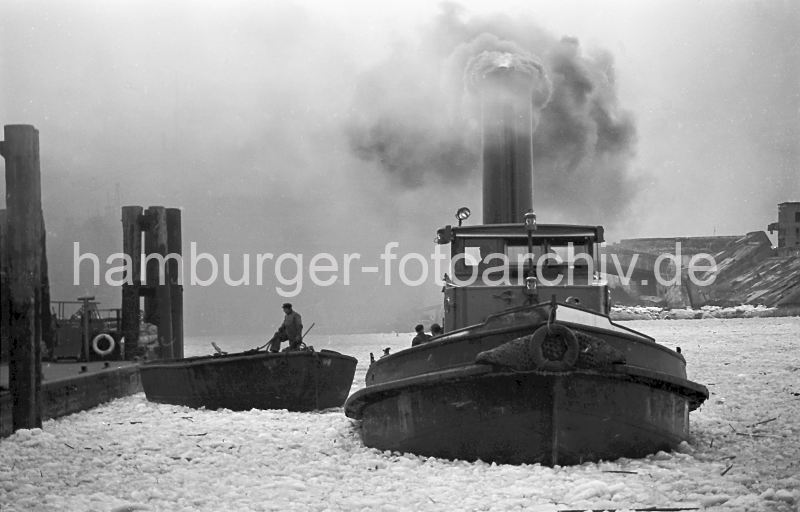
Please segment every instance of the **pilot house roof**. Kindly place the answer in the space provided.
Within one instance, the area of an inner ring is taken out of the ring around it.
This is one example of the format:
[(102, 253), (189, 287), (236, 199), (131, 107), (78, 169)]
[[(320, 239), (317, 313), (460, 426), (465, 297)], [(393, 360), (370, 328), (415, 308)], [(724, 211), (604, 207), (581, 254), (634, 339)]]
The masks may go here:
[[(449, 228), (452, 238), (502, 238), (509, 239), (518, 238), (522, 241), (527, 239), (528, 233), (525, 224), (519, 223), (512, 224), (499, 224), (456, 226), (448, 226), (439, 230), (440, 235)], [(534, 238), (590, 238), (599, 243), (604, 242), (604, 230), (602, 226), (573, 225), (561, 224), (538, 224), (532, 234)], [(448, 240), (441, 243), (448, 243)]]

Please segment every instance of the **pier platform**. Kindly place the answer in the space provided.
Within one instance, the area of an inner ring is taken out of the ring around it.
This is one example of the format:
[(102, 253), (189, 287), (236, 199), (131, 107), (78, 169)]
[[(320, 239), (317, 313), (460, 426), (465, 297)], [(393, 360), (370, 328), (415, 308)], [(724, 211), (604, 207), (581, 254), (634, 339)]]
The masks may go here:
[[(42, 362), (42, 381), (41, 386), (42, 420), (56, 418), (91, 408), (102, 403), (142, 391), (138, 363), (126, 361), (96, 362)], [(12, 432), (12, 401), (9, 389), (9, 365), (3, 362), (0, 366), (0, 436), (9, 436)]]

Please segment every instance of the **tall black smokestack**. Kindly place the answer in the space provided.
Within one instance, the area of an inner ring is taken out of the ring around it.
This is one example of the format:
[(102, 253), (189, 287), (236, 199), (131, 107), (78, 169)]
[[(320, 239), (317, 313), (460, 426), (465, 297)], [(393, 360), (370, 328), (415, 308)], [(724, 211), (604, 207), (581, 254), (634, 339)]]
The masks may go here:
[(541, 65), (531, 57), (519, 54), (486, 51), (473, 58), (467, 66), (468, 84), (480, 96), (482, 136), (483, 200), (483, 224), (490, 224), (522, 222), (524, 213), (533, 208), (533, 169), (532, 138), (539, 112), (549, 97), (550, 85)]

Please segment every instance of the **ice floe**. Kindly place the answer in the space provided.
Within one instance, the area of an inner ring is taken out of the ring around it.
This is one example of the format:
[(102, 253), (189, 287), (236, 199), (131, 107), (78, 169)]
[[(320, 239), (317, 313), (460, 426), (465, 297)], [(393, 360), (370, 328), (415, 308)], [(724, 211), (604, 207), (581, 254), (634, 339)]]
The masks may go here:
[[(22, 430), (0, 442), (0, 511), (66, 511), (381, 510), (531, 510), (541, 512), (568, 509), (630, 510), (649, 507), (695, 507), (708, 510), (743, 511), (799, 511), (800, 493), (800, 318), (714, 319), (698, 321), (630, 322), (625, 325), (647, 333), (671, 348), (680, 346), (688, 362), (689, 377), (708, 386), (712, 398), (691, 416), (692, 438), (672, 453), (660, 452), (642, 459), (624, 459), (567, 467), (517, 466), (445, 460), (364, 448), (358, 436), (358, 425), (336, 409), (313, 413), (256, 410), (244, 412), (198, 410), (147, 402), (143, 394), (120, 399), (88, 411), (45, 422), (42, 429)], [(358, 378), (363, 379), (371, 346), (376, 352), (394, 340), (393, 351), (410, 344), (410, 337), (364, 336), (333, 339), (345, 353), (349, 342), (360, 361)]]

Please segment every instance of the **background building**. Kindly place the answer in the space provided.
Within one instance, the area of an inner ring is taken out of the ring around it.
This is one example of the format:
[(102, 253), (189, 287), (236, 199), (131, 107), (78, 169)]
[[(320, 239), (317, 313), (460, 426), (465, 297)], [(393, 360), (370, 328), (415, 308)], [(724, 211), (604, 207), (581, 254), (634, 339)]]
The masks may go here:
[(785, 202), (778, 205), (779, 209), (778, 216), (778, 222), (769, 224), (768, 229), (770, 233), (777, 231), (778, 237), (778, 242), (777, 249), (779, 255), (783, 255), (800, 254), (800, 202)]

